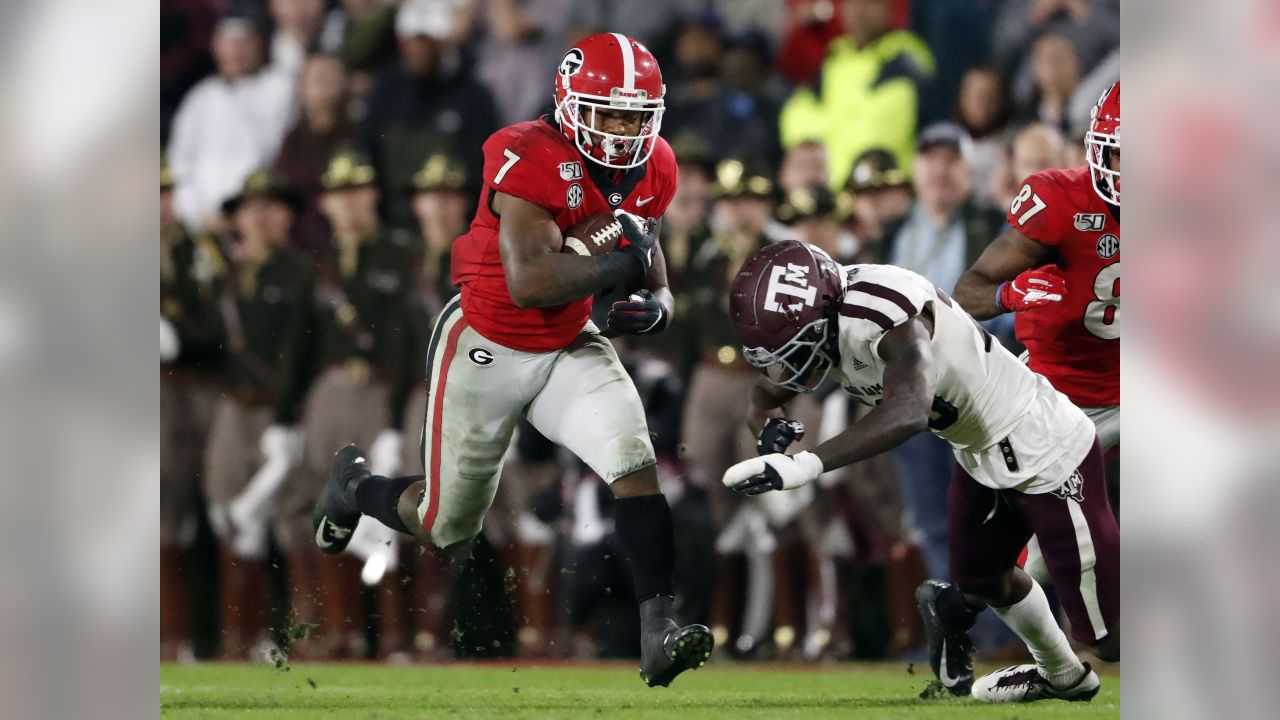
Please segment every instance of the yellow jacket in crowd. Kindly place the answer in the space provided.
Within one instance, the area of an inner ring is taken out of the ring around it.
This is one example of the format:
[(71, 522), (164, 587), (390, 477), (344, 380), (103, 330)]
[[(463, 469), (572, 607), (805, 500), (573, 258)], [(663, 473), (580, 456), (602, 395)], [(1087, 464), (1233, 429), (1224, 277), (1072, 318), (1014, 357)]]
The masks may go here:
[(818, 140), (826, 143), (832, 188), (842, 187), (858, 155), (871, 148), (884, 148), (896, 155), (900, 167), (909, 168), (914, 151), (920, 84), (930, 78), (934, 71), (934, 58), (924, 41), (908, 30), (890, 31), (859, 49), (849, 37), (836, 38), (830, 45), (819, 76), (813, 86), (799, 88), (783, 107), (779, 123), (782, 143), (785, 149), (807, 140)]

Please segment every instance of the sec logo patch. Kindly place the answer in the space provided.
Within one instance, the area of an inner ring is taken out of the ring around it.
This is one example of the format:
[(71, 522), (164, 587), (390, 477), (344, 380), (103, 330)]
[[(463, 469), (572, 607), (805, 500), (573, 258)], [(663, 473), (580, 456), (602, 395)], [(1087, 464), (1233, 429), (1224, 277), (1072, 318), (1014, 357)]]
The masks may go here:
[(1120, 247), (1120, 243), (1119, 239), (1116, 235), (1108, 233), (1099, 238), (1096, 248), (1099, 256), (1105, 259), (1109, 259), (1118, 254)]
[(487, 367), (491, 365), (495, 362), (496, 358), (488, 349), (481, 347), (472, 347), (467, 352), (468, 359), (474, 364), (480, 367)]
[(584, 196), (582, 188), (579, 184), (575, 183), (569, 186), (566, 196), (566, 202), (569, 209), (576, 209), (581, 205)]

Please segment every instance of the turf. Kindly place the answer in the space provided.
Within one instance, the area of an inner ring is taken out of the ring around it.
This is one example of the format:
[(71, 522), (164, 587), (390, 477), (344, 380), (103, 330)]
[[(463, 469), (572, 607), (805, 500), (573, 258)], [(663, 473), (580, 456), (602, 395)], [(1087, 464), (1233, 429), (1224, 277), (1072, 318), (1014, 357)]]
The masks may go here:
[(502, 664), (393, 667), (372, 664), (330, 665), (295, 664), (286, 672), (267, 665), (206, 664), (190, 666), (164, 665), (160, 671), (160, 701), (162, 718), (332, 718), (357, 719), (426, 718), (684, 718), (695, 720), (723, 717), (740, 718), (1119, 718), (1120, 676), (1104, 676), (1102, 692), (1090, 704), (1046, 702), (1023, 706), (987, 706), (968, 699), (918, 699), (930, 679), (901, 665), (839, 665), (767, 667), (720, 663), (682, 676), (668, 689), (645, 687), (630, 664), (554, 667)]

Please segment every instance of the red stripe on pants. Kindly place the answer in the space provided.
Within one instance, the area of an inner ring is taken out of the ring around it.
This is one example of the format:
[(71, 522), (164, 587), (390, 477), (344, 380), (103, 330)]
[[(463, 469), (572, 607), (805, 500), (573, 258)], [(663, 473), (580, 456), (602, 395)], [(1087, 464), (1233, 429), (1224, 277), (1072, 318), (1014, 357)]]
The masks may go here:
[(468, 325), (466, 318), (462, 316), (450, 331), (443, 352), (439, 374), (435, 384), (433, 401), (431, 459), (429, 470), (429, 496), (427, 512), (423, 515), (422, 526), (429, 539), (439, 508), (440, 482), (440, 467), (442, 416), (445, 385), (449, 368), (456, 351), (458, 339), (461, 333)]

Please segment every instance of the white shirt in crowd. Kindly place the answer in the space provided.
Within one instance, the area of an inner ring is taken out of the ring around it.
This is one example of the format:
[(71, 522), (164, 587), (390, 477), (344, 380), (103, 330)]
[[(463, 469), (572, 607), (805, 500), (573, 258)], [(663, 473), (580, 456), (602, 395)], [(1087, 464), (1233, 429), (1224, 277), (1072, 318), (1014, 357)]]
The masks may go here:
[(254, 75), (229, 81), (216, 75), (203, 79), (185, 97), (176, 114), (168, 154), (168, 161), (175, 180), (175, 206), (179, 217), (191, 230), (203, 229), (207, 217), (218, 212), (223, 201), (238, 192), (245, 178), (254, 171), (272, 162), (291, 123), (295, 104), (295, 88), (301, 54), (272, 46), (273, 63)]

